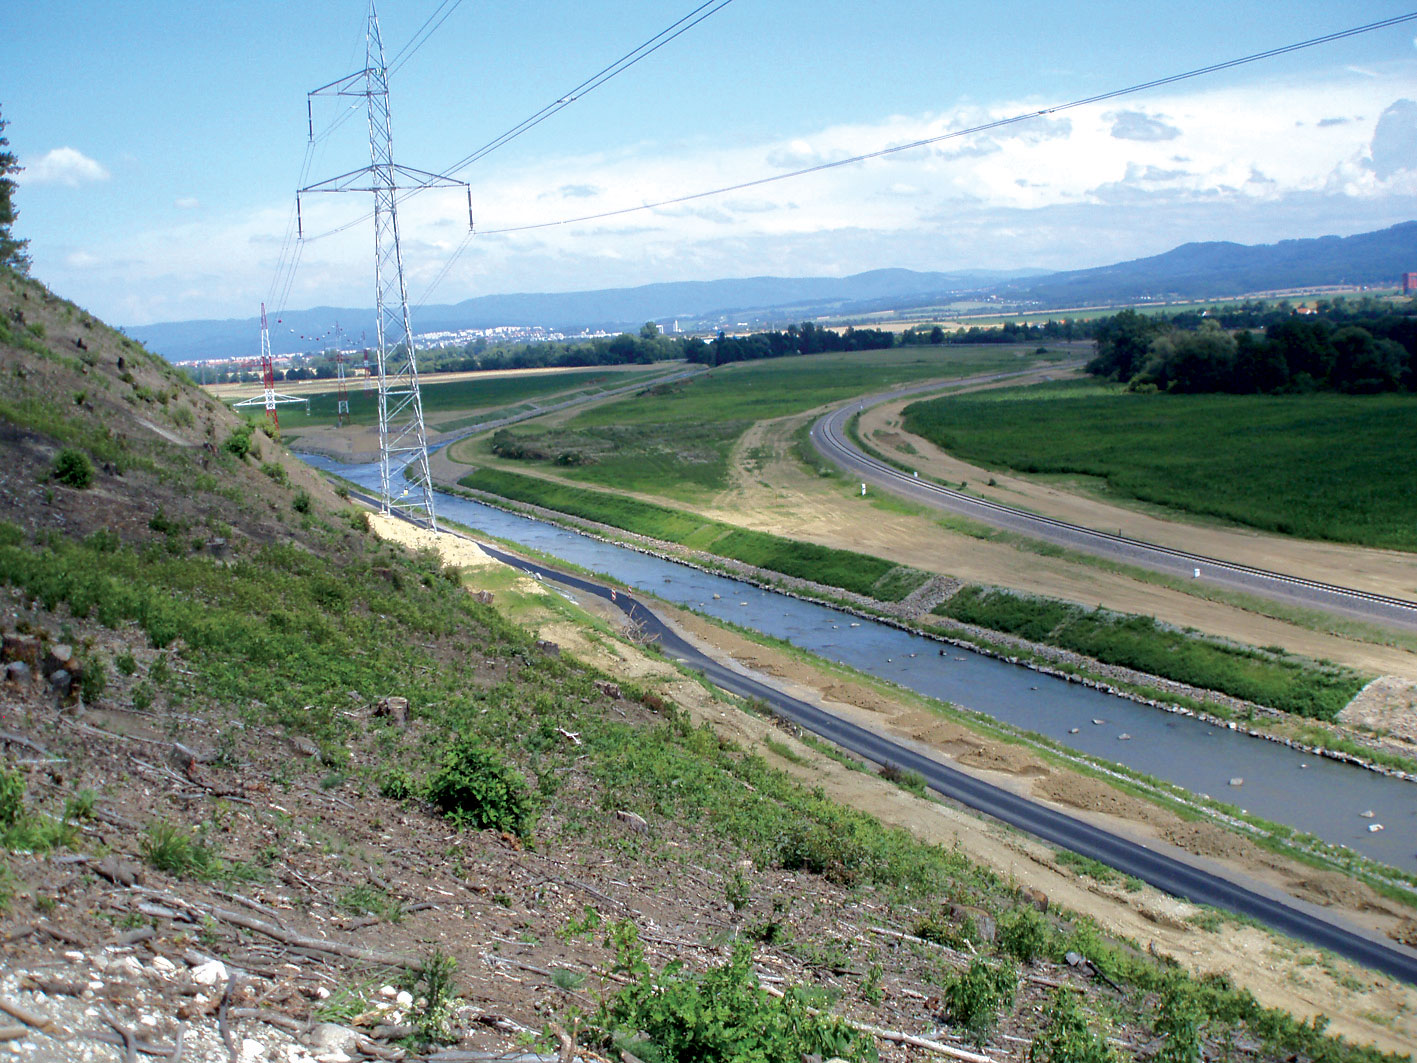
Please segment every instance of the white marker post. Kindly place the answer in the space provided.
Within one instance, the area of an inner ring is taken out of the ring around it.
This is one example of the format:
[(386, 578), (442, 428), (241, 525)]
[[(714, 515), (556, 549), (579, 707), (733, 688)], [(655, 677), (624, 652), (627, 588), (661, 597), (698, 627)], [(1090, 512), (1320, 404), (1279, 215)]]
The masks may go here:
[(861, 495), (863, 498), (866, 494), (866, 483), (862, 481), (861, 488)]

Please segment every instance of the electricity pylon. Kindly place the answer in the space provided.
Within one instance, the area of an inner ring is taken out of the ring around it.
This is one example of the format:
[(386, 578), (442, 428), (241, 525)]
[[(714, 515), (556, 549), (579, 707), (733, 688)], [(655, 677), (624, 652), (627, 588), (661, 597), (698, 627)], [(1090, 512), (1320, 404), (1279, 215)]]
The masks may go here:
[(278, 404), (304, 402), (308, 414), (309, 410), (309, 399), (277, 393), (274, 387), (274, 370), (271, 352), (265, 304), (261, 303), (261, 350), (259, 365), (263, 386), (263, 394), (259, 399), (255, 397), (232, 404), (235, 408), (264, 405), (268, 421), (273, 428), (279, 429), (278, 416), (276, 408)]
[[(319, 88), (307, 94), (364, 97), (367, 103), (371, 164), (297, 191), (297, 216), (299, 220), (299, 195), (310, 192), (366, 191), (374, 194), (376, 337), (380, 447), (381, 504), (384, 514), (399, 512), (436, 530), (436, 519), (412, 329), (399, 238), (397, 199), (400, 190), (434, 187), (463, 187), (468, 193), (469, 225), (472, 229), (470, 184), (395, 164), (393, 157), (387, 65), (374, 2), (370, 0), (366, 38), (366, 68)], [(310, 138), (314, 142), (313, 111), (307, 98)], [(392, 481), (401, 474), (408, 483), (405, 487)]]

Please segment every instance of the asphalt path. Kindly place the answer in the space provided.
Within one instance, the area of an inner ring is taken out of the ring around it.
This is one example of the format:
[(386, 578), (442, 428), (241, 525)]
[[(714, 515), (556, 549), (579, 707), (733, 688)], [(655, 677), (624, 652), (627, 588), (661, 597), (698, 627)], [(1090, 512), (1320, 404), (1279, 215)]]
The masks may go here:
[(1326, 949), (1396, 979), (1417, 985), (1417, 951), (1389, 943), (1333, 921), (1319, 908), (1306, 909), (1240, 885), (1191, 864), (982, 781), (871, 730), (845, 720), (709, 657), (683, 638), (637, 596), (517, 555), (478, 540), (479, 545), (491, 556), (534, 577), (612, 602), (671, 658), (699, 672), (720, 688), (745, 698), (760, 699), (782, 717), (879, 765), (892, 765), (919, 773), (933, 791), (1060, 847), (1097, 860), (1179, 898), (1246, 916), (1289, 936)]
[(1417, 630), (1417, 602), (1234, 563), (1080, 526), (979, 498), (906, 473), (862, 451), (847, 435), (846, 426), (852, 416), (871, 406), (947, 388), (995, 382), (1026, 374), (1018, 372), (912, 385), (857, 399), (819, 418), (811, 428), (812, 443), (823, 456), (861, 480), (918, 502), (1050, 543), (1178, 577), (1407, 630)]

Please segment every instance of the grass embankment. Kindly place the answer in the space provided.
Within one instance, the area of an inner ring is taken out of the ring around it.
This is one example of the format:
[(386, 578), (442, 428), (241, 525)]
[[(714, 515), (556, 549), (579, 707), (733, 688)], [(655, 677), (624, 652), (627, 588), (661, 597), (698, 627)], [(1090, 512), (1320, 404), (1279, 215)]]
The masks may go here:
[[(725, 489), (731, 481), (730, 458), (739, 439), (752, 424), (801, 412), (904, 382), (1021, 368), (1035, 358), (1034, 349), (981, 346), (954, 348), (901, 348), (884, 351), (799, 356), (724, 365), (687, 382), (649, 387), (637, 395), (584, 411), (554, 429), (523, 427), (511, 430), (527, 451), (545, 454), (547, 461), (558, 461), (560, 475), (588, 483), (653, 494), (688, 502)], [(490, 453), (485, 443), (464, 452), (472, 462)]]
[(905, 427), (959, 457), (993, 468), (1099, 478), (1111, 494), (1283, 534), (1401, 550), (1417, 550), (1417, 478), (1393, 473), (1417, 466), (1417, 397), (1397, 395), (1353, 396), (1330, 394), (1268, 396), (1135, 394), (1113, 385), (1070, 382), (920, 402), (905, 408)]
[[(1369, 678), (1344, 668), (1217, 640), (1159, 625), (1153, 618), (1087, 610), (1071, 603), (972, 587), (963, 589), (934, 611), (939, 615), (1087, 655), (1103, 663), (1122, 666), (1304, 716), (1331, 720)], [(458, 481), (465, 487), (567, 514), (886, 602), (902, 601), (928, 578), (929, 574), (868, 555), (802, 543), (761, 532), (740, 529), (681, 510), (498, 470), (481, 469)]]
[(739, 528), (684, 511), (603, 492), (564, 485), (529, 476), (492, 469), (480, 469), (458, 481), (465, 487), (553, 510), (772, 571), (886, 601), (899, 601), (929, 578), (926, 573), (864, 554), (796, 541), (762, 532)]
[(1264, 650), (1216, 640), (1159, 625), (1153, 618), (1088, 609), (1066, 602), (967, 585), (933, 611), (942, 616), (1071, 650), (1110, 663), (1228, 694), (1297, 715), (1331, 721), (1368, 680), (1349, 669), (1292, 658), (1277, 648)]

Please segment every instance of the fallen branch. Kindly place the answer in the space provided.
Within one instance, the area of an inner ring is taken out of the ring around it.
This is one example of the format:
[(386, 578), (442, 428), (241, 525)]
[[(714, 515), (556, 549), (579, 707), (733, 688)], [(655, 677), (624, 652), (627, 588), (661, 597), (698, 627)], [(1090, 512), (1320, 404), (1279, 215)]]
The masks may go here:
[(30, 1011), (23, 1007), (0, 998), (0, 1010), (28, 1026), (46, 1033), (54, 1034), (54, 1027), (52, 1022), (49, 1018)]
[(223, 921), (263, 934), (290, 946), (347, 957), (373, 963), (398, 967), (412, 967), (417, 965), (418, 961), (407, 956), (368, 949), (358, 946), (312, 938), (297, 934), (237, 911), (211, 906), (208, 910), (211, 915)]

